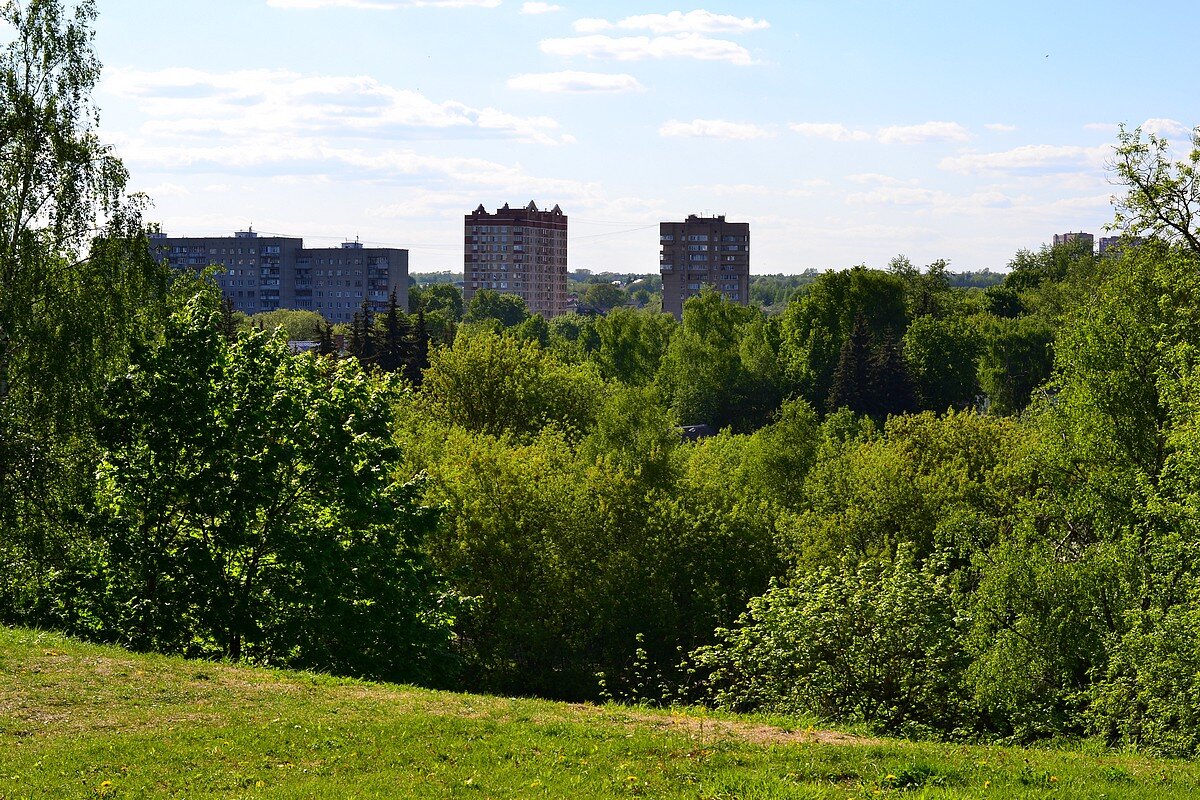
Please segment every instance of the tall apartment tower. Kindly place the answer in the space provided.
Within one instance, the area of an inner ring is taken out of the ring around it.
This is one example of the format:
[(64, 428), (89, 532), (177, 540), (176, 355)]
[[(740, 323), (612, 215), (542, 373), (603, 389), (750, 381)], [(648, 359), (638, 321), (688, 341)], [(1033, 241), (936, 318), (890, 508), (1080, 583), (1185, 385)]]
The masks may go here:
[(689, 215), (684, 222), (660, 222), (660, 270), (663, 283), (663, 311), (681, 319), (684, 303), (688, 298), (698, 294), (703, 286), (710, 285), (731, 300), (747, 306), (749, 298), (749, 223), (727, 222), (724, 216), (704, 217)]
[(550, 211), (541, 211), (532, 200), (525, 208), (513, 209), (506, 204), (491, 215), (481, 206), (464, 217), (464, 303), (469, 303), (479, 289), (486, 289), (522, 296), (531, 312), (550, 318), (567, 312), (567, 241), (568, 219), (557, 204)]
[(408, 303), (408, 250), (392, 248), (367, 248), (357, 242), (346, 242), (337, 248), (304, 248), (301, 238), (262, 235), (249, 230), (236, 232), (232, 237), (170, 237), (162, 233), (150, 233), (152, 255), (176, 268), (199, 271), (210, 266), (218, 267), (215, 277), (218, 285), (236, 310), (249, 314), (282, 309), (310, 310), (320, 312), (329, 322), (349, 322), (365, 298), (375, 311), (385, 310), (392, 292), (396, 293), (398, 304), (406, 311)]

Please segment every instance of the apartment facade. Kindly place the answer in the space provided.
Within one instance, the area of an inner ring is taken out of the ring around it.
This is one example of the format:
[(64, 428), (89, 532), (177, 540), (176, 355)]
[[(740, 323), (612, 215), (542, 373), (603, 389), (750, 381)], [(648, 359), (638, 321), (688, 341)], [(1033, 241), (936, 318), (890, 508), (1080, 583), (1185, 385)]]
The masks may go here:
[(218, 285), (237, 310), (250, 314), (281, 309), (311, 310), (320, 313), (330, 322), (349, 322), (365, 298), (375, 311), (385, 310), (393, 290), (402, 309), (408, 310), (408, 250), (392, 248), (368, 248), (357, 242), (345, 242), (340, 247), (304, 248), (302, 238), (262, 235), (248, 229), (227, 237), (170, 237), (159, 232), (149, 235), (154, 256), (178, 269), (202, 270), (210, 266), (219, 267), (215, 277)]
[(684, 304), (687, 299), (698, 294), (705, 285), (711, 286), (733, 301), (746, 306), (749, 301), (749, 223), (727, 222), (724, 216), (705, 217), (690, 215), (682, 222), (660, 222), (660, 271), (663, 283), (663, 311), (681, 319)]
[(506, 204), (494, 213), (488, 213), (482, 205), (464, 217), (464, 303), (468, 304), (479, 290), (485, 289), (522, 296), (531, 312), (550, 318), (567, 312), (568, 251), (567, 246), (568, 219), (557, 204), (549, 211), (540, 211), (533, 201), (523, 208), (511, 208)]
[(1079, 243), (1091, 251), (1094, 247), (1094, 236), (1090, 233), (1079, 231), (1081, 232), (1070, 232), (1062, 234), (1055, 234), (1053, 237), (1053, 245), (1054, 247), (1070, 244)]

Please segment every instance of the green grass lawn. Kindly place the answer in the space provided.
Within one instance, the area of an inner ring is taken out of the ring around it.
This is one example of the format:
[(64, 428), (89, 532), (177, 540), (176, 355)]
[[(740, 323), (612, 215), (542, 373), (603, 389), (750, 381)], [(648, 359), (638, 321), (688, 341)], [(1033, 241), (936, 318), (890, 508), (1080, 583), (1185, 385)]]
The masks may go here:
[(279, 798), (404, 797), (935, 798), (982, 797), (1091, 798), (1200, 797), (1200, 765), (1095, 749), (1043, 750), (883, 741), (792, 724), (687, 711), (663, 712), (445, 693), (320, 676), (131, 654), (116, 648), (81, 644), (53, 634), (0, 628), (0, 800), (29, 797), (142, 797), (149, 796)]

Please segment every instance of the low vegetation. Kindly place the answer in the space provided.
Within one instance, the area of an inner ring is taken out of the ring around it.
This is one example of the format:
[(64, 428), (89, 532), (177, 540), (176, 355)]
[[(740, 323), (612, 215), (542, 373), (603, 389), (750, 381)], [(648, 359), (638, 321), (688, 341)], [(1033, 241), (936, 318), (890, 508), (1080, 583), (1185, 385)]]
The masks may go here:
[(874, 797), (979, 798), (1170, 798), (1200, 793), (1200, 766), (1087, 748), (1027, 750), (986, 746), (918, 744), (815, 729), (810, 721), (746, 718), (700, 711), (581, 705), (437, 692), (408, 687), (131, 653), (22, 629), (0, 629), (0, 798), (124, 798), (156, 796), (188, 798), (443, 797), (869, 798)]

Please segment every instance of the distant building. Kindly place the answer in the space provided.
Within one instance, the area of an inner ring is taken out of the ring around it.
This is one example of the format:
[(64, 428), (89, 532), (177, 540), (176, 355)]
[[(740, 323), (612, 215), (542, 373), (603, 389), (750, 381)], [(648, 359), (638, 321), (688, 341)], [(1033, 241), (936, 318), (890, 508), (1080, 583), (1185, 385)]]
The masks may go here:
[(689, 215), (684, 222), (660, 222), (660, 269), (663, 285), (663, 311), (681, 318), (684, 301), (699, 293), (704, 285), (711, 286), (731, 300), (746, 306), (749, 300), (749, 223), (727, 222), (724, 216), (704, 217)]
[(1094, 250), (1094, 237), (1091, 233), (1081, 232), (1069, 232), (1067, 233), (1054, 235), (1053, 240), (1053, 245), (1057, 246), (1075, 243), (1081, 243), (1085, 244), (1089, 251)]
[(1099, 238), (1098, 251), (1100, 256), (1116, 256), (1124, 247), (1135, 247), (1141, 244), (1144, 240), (1140, 237), (1130, 236), (1109, 236)]
[(518, 295), (524, 299), (530, 311), (548, 318), (566, 313), (568, 309), (567, 279), (568, 252), (567, 245), (568, 219), (557, 204), (550, 211), (541, 211), (532, 200), (525, 208), (513, 209), (506, 204), (494, 213), (488, 213), (482, 205), (464, 217), (464, 303), (468, 305), (478, 290), (485, 289)]
[(250, 314), (281, 309), (313, 310), (320, 313), (331, 322), (349, 322), (365, 298), (376, 312), (386, 309), (391, 293), (395, 291), (400, 308), (408, 310), (408, 250), (392, 248), (367, 248), (357, 242), (347, 242), (336, 248), (304, 248), (302, 238), (259, 235), (250, 229), (228, 237), (171, 237), (161, 233), (151, 233), (150, 242), (153, 256), (177, 269), (201, 270), (217, 265), (216, 282), (235, 309)]

